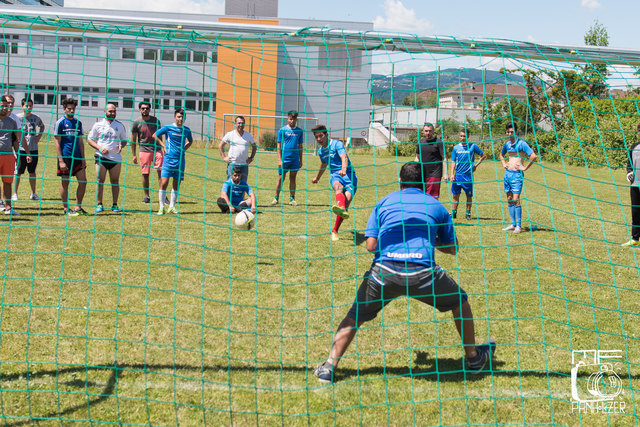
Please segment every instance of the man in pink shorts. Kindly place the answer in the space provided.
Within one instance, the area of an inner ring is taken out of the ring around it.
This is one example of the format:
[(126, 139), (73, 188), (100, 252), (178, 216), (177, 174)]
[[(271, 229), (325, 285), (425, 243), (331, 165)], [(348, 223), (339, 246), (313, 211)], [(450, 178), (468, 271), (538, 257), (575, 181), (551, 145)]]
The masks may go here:
[(3, 95), (0, 101), (0, 174), (2, 182), (2, 197), (4, 200), (5, 214), (10, 215), (19, 215), (11, 206), (12, 185), (14, 180), (14, 173), (16, 165), (16, 157), (19, 151), (20, 144), (22, 144), (26, 157), (27, 163), (31, 163), (31, 156), (28, 147), (22, 137), (21, 129), (17, 125), (15, 121), (9, 116), (10, 110), (9, 106), (10, 102), (9, 95)]
[[(146, 102), (142, 102), (138, 105), (141, 115), (132, 125), (131, 148), (134, 164), (140, 164), (142, 173), (142, 183), (144, 194), (144, 198), (142, 203), (150, 204), (150, 172), (152, 167), (156, 170), (159, 180), (163, 161), (163, 152), (153, 136), (156, 131), (162, 127), (159, 121), (156, 117), (150, 115), (151, 104)], [(140, 145), (139, 161), (136, 150), (136, 144)]]

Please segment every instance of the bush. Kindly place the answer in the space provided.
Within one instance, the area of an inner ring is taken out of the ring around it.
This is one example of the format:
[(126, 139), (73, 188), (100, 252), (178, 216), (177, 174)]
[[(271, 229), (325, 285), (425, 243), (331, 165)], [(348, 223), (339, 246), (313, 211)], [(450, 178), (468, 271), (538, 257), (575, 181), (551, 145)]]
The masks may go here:
[(413, 157), (415, 156), (417, 144), (419, 140), (419, 136), (418, 131), (411, 131), (408, 136), (408, 141), (404, 142), (400, 141), (396, 143), (391, 142), (387, 145), (387, 149), (390, 154), (397, 157)]
[(269, 132), (265, 132), (260, 135), (259, 142), (259, 147), (262, 149), (269, 151), (275, 151), (276, 149), (276, 138), (275, 133)]

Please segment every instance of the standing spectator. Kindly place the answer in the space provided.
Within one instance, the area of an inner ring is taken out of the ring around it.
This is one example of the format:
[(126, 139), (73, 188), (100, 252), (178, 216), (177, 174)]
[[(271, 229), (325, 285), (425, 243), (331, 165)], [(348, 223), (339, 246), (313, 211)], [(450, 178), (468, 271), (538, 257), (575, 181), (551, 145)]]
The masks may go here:
[(421, 138), (418, 144), (414, 161), (419, 162), (422, 166), (422, 174), (423, 190), (435, 198), (439, 198), (442, 177), (444, 172), (444, 181), (448, 181), (446, 158), (445, 154), (444, 143), (435, 136), (435, 132), (434, 125), (430, 123), (425, 123), (422, 130), (423, 138)]
[(18, 166), (16, 175), (14, 193), (11, 200), (18, 201), (18, 190), (21, 176), (26, 170), (29, 175), (29, 181), (31, 189), (30, 200), (41, 200), (36, 191), (36, 170), (38, 163), (38, 145), (45, 129), (45, 126), (40, 117), (32, 113), (33, 103), (32, 99), (22, 99), (21, 103), (24, 110), (24, 116), (21, 118), (23, 135), (31, 157), (31, 162), (27, 162), (27, 155), (23, 147), (20, 147), (18, 159)]
[[(640, 247), (640, 142), (636, 142), (630, 149), (628, 154), (627, 175), (627, 179), (630, 184), (630, 193), (632, 218), (631, 239), (627, 242), (622, 245), (627, 246)], [(637, 126), (638, 137), (640, 138), (640, 122)]]
[[(220, 154), (224, 161), (228, 163), (227, 168), (227, 180), (231, 177), (233, 170), (236, 166), (241, 168), (241, 180), (246, 182), (248, 179), (248, 166), (254, 159), (257, 147), (252, 134), (244, 130), (245, 124), (245, 118), (242, 116), (236, 116), (235, 121), (235, 129), (225, 134), (220, 144), (219, 148)], [(228, 143), (229, 147), (228, 155), (225, 155), (225, 148)], [(249, 154), (249, 147), (251, 147), (251, 154)]]
[(303, 161), (303, 131), (297, 125), (298, 115), (298, 111), (288, 111), (288, 124), (280, 129), (278, 133), (276, 148), (279, 164), (278, 171), (279, 177), (276, 186), (275, 196), (270, 205), (278, 204), (282, 184), (285, 179), (288, 172), (290, 173), (289, 181), (290, 197), (289, 204), (292, 206), (298, 206), (295, 197), (297, 172), (302, 167)]
[(15, 121), (9, 115), (10, 107), (9, 109), (10, 99), (8, 95), (3, 95), (0, 101), (0, 175), (2, 178), (2, 198), (4, 202), (4, 210), (6, 215), (20, 215), (12, 208), (11, 199), (12, 187), (16, 163), (16, 156), (19, 151), (19, 144), (22, 143), (26, 156), (27, 163), (31, 162), (30, 152)]
[[(65, 215), (73, 216), (84, 215), (88, 213), (81, 207), (86, 188), (86, 164), (84, 156), (83, 130), (81, 122), (74, 117), (77, 105), (77, 100), (69, 98), (62, 99), (62, 105), (64, 109), (64, 116), (59, 119), (55, 125), (55, 132), (54, 137), (58, 162), (58, 169), (57, 174), (61, 179), (61, 185), (60, 192)], [(76, 208), (73, 210), (69, 209), (68, 202), (68, 190), (71, 176), (75, 176), (78, 183), (76, 194)]]
[(103, 197), (103, 189), (107, 171), (109, 174), (112, 193), (112, 204), (111, 211), (115, 213), (121, 212), (118, 206), (119, 188), (119, 180), (122, 158), (121, 151), (127, 144), (127, 136), (125, 128), (123, 124), (116, 120), (116, 106), (110, 102), (106, 108), (105, 117), (93, 125), (87, 139), (90, 146), (96, 150), (94, 155), (95, 159), (96, 173), (98, 179), (97, 188), (97, 200), (96, 213), (100, 213), (104, 210), (102, 201)]
[[(161, 146), (157, 143), (153, 135), (161, 126), (160, 121), (155, 117), (150, 115), (151, 104), (147, 102), (141, 102), (139, 105), (140, 117), (133, 122), (131, 133), (131, 150), (134, 164), (140, 164), (142, 175), (142, 184), (144, 195), (142, 203), (148, 204), (151, 202), (150, 193), (150, 174), (152, 166), (157, 171), (158, 181), (161, 179), (161, 171), (163, 159), (163, 154)], [(136, 150), (136, 144), (140, 145), (139, 161)]]
[[(504, 192), (506, 193), (511, 224), (504, 228), (503, 231), (513, 230), (513, 233), (518, 234), (522, 232), (521, 223), (522, 209), (520, 199), (524, 184), (524, 173), (536, 160), (537, 156), (530, 147), (527, 142), (517, 136), (517, 125), (513, 123), (506, 124), (506, 134), (509, 138), (502, 148), (499, 158), (505, 170), (504, 183)], [(528, 159), (527, 165), (523, 167), (522, 158)]]

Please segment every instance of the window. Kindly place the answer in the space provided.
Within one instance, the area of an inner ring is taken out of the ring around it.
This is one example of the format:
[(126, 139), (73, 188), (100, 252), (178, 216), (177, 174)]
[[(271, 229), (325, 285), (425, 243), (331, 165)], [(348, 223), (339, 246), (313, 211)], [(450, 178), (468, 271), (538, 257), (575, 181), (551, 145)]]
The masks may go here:
[(40, 93), (35, 93), (34, 95), (33, 93), (33, 98), (34, 104), (44, 104), (45, 98), (44, 94)]
[(83, 56), (84, 54), (84, 49), (82, 45), (76, 44), (74, 44), (71, 46), (72, 50), (72, 55), (79, 56)]
[(165, 110), (169, 110), (170, 108), (170, 100), (165, 98), (164, 100), (163, 98), (163, 109)]
[(152, 61), (157, 59), (157, 50), (155, 49), (144, 49), (143, 54), (143, 58), (146, 60), (152, 60)]
[(165, 61), (174, 61), (175, 55), (175, 51), (173, 50), (163, 50), (162, 53), (162, 60)]
[(193, 62), (204, 63), (202, 62), (207, 62), (207, 53), (205, 52), (194, 52), (193, 55)]
[(185, 108), (189, 110), (194, 111), (196, 108), (196, 101), (194, 100), (186, 100), (185, 103)]
[(47, 99), (46, 104), (49, 105), (55, 105), (56, 103), (56, 97), (58, 97), (54, 94), (47, 94)]
[(123, 108), (129, 108), (129, 109), (133, 108), (134, 104), (134, 100), (131, 98), (124, 98), (123, 101)]
[(89, 100), (87, 99), (82, 99), (80, 103), (81, 106), (89, 106)]
[(100, 57), (100, 47), (98, 46), (87, 46), (87, 56), (92, 57)]
[(122, 58), (125, 59), (136, 59), (136, 49), (134, 48), (122, 48)]
[(110, 59), (121, 59), (121, 55), (120, 48), (112, 47), (110, 47), (109, 50), (108, 54)]
[(176, 109), (181, 107), (182, 105), (182, 100), (180, 99), (176, 99), (175, 98), (174, 105)]
[(209, 106), (210, 102), (207, 100), (200, 102), (200, 111), (206, 112), (209, 110)]
[(177, 51), (177, 56), (176, 61), (180, 62), (184, 62), (189, 60), (188, 59), (190, 52), (186, 51)]
[(212, 52), (211, 55), (211, 61), (212, 63), (216, 63), (218, 62), (217, 59), (217, 52)]

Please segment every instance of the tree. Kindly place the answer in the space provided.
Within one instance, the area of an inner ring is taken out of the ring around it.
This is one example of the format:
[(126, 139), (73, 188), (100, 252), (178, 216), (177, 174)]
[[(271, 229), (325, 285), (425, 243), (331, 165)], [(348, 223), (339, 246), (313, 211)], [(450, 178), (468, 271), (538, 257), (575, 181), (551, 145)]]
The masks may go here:
[[(582, 75), (584, 80), (587, 85), (587, 95), (600, 97), (607, 96), (608, 92), (607, 78), (609, 74), (608, 73), (606, 64), (601, 63), (595, 64), (589, 63), (582, 68)], [(606, 27), (595, 20), (584, 36), (584, 41), (587, 46), (601, 46), (605, 47), (609, 45), (609, 36)]]

